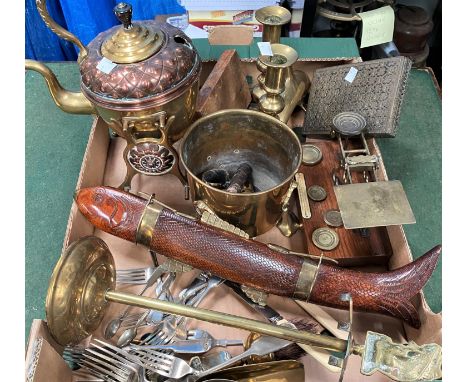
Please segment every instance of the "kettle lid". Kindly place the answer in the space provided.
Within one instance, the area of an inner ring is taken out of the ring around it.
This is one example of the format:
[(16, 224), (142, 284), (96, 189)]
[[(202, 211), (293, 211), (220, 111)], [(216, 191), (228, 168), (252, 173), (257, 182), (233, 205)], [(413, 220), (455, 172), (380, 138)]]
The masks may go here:
[(121, 21), (122, 25), (117, 31), (109, 36), (103, 43), (101, 49), (102, 56), (107, 58), (113, 62), (122, 64), (135, 63), (146, 59), (159, 51), (164, 42), (164, 36), (162, 32), (153, 28), (149, 28), (143, 23), (132, 23), (132, 5), (120, 2), (113, 9), (116, 16)]

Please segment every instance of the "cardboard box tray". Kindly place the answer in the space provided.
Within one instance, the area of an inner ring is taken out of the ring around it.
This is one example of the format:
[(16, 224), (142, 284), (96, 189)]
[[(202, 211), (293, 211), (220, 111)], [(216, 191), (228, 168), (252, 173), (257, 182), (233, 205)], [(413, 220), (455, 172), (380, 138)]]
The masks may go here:
[[(125, 142), (119, 138), (111, 139), (106, 124), (98, 117), (92, 127), (77, 185), (78, 188), (102, 185), (118, 186), (125, 175), (125, 166), (122, 158)], [(380, 332), (388, 335), (398, 342), (413, 340), (418, 343), (441, 342), (441, 315), (431, 312), (425, 301), (422, 292), (415, 297), (414, 302), (419, 312), (423, 326), (418, 330), (409, 327), (398, 320), (381, 315), (358, 313), (354, 315), (353, 330), (356, 342), (362, 343), (368, 330)], [(60, 356), (62, 349), (50, 336), (43, 321), (36, 319), (31, 328), (26, 355), (26, 372), (28, 381), (42, 382), (84, 380), (69, 370)], [(72, 205), (64, 241), (63, 249), (76, 240), (84, 236), (93, 235), (100, 237), (106, 242), (114, 256), (117, 269), (147, 266), (152, 265), (152, 261), (146, 249), (142, 247), (96, 230)], [(159, 200), (182, 212), (190, 213), (194, 211), (191, 202), (183, 199), (183, 188), (176, 177), (168, 175), (160, 177), (136, 176), (132, 183), (132, 192), (142, 191), (148, 193), (155, 193)], [(200, 307), (258, 319), (263, 319), (240, 303), (234, 295), (224, 286), (220, 286), (208, 295)], [(393, 253), (387, 268), (393, 269), (413, 261), (402, 226), (387, 227)], [(269, 304), (289, 319), (307, 318), (308, 314), (292, 300), (270, 295)], [(305, 364), (306, 381), (336, 381), (339, 375), (329, 372), (308, 355), (301, 360)], [(304, 239), (299, 232), (290, 239), (283, 237), (275, 227), (257, 240), (274, 243), (300, 251), (304, 250)], [(249, 334), (245, 331), (189, 320), (189, 327), (209, 328), (212, 335), (218, 338), (245, 338)], [(359, 373), (360, 359), (356, 356), (351, 356), (346, 373), (346, 381), (389, 381), (387, 377), (377, 374), (370, 377), (364, 377)], [(94, 333), (95, 337), (102, 338), (104, 328), (108, 321), (125, 307), (112, 303), (100, 328)], [(195, 277), (194, 271), (178, 276), (175, 288), (179, 290), (189, 283), (191, 278)], [(346, 320), (347, 312), (329, 308), (325, 308), (336, 320)], [(302, 69), (312, 75), (316, 68), (325, 64), (309, 61)], [(246, 63), (246, 73), (254, 75), (254, 63)], [(204, 72), (201, 78), (206, 78), (210, 65), (204, 65)], [(386, 178), (385, 167), (381, 166), (380, 171), (381, 178)], [(378, 146), (372, 140), (372, 150), (379, 154)], [(233, 356), (240, 352), (241, 348), (231, 348)], [(119, 288), (119, 290), (131, 291), (136, 288)], [(335, 61), (327, 64), (339, 64)]]

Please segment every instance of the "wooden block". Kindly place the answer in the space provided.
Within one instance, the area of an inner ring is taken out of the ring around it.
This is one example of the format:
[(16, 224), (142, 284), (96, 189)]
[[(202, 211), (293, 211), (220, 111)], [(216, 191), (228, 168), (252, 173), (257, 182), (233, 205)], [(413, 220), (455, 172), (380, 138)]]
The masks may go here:
[(197, 101), (196, 113), (198, 118), (223, 109), (236, 109), (234, 108), (246, 109), (251, 101), (251, 97), (249, 87), (244, 73), (242, 69), (240, 58), (235, 50), (225, 50), (222, 54), (208, 77), (200, 90)]
[[(315, 246), (312, 240), (312, 234), (315, 229), (322, 227), (327, 227), (323, 217), (324, 213), (330, 209), (339, 209), (333, 188), (332, 171), (339, 166), (340, 149), (337, 140), (327, 140), (311, 139), (306, 142), (316, 145), (322, 152), (323, 158), (321, 162), (313, 166), (301, 165), (299, 171), (304, 174), (306, 186), (318, 185), (323, 187), (328, 192), (325, 200), (318, 202), (313, 201), (308, 198), (312, 215), (311, 219), (305, 219), (299, 214), (302, 221), (309, 253), (319, 255), (322, 250)], [(338, 233), (340, 244), (333, 251), (323, 251), (323, 255), (337, 260), (341, 266), (386, 265), (392, 253), (391, 247), (386, 227), (369, 228), (369, 237), (362, 237), (358, 230), (347, 230), (342, 226), (337, 228), (329, 227)], [(353, 177), (354, 181), (362, 181)]]

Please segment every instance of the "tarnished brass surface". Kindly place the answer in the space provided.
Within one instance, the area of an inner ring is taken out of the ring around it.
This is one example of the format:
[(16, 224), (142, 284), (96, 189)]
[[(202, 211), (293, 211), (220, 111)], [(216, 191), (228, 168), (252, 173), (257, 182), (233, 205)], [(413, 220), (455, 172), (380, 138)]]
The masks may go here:
[(153, 194), (149, 198), (146, 206), (142, 215), (137, 229), (136, 236), (136, 242), (145, 246), (149, 248), (153, 235), (155, 226), (158, 220), (159, 216), (161, 212), (164, 207), (155, 200)]
[[(297, 52), (292, 48), (286, 45), (280, 44), (271, 44), (273, 55), (277, 57), (276, 61), (281, 57), (285, 58), (286, 62), (283, 66), (270, 63), (269, 56), (260, 56), (257, 62), (257, 67), (261, 74), (257, 77), (258, 83), (252, 90), (252, 97), (255, 102), (259, 103), (259, 107), (262, 108), (262, 103), (264, 104), (263, 109), (272, 114), (268, 111), (274, 107), (268, 105), (269, 102), (275, 101), (274, 105), (278, 110), (275, 115), (281, 121), (286, 123), (297, 106), (302, 100), (306, 94), (310, 86), (310, 81), (307, 75), (301, 71), (294, 71), (292, 66), (298, 57)], [(270, 74), (272, 80), (267, 80), (267, 75), (268, 71), (268, 70), (276, 75)], [(283, 105), (280, 111), (278, 105)], [(282, 99), (279, 102), (278, 98)], [(280, 83), (278, 79), (282, 80)]]
[(393, 181), (388, 181), (348, 184), (334, 187), (334, 189), (344, 226), (348, 229), (352, 229), (405, 224), (412, 224), (416, 222), (415, 218), (401, 183), (400, 181), (395, 180)]
[(247, 239), (249, 238), (249, 236), (246, 232), (231, 224), (221, 219), (217, 216), (213, 214), (208, 211), (204, 211), (201, 217), (201, 221), (205, 223), (213, 226), (236, 234)]
[(266, 42), (275, 43), (280, 43), (281, 30), (282, 26), (290, 22), (291, 18), (291, 14), (286, 8), (279, 6), (268, 6), (258, 9), (255, 13), (255, 17), (257, 21), (263, 25), (262, 41)]
[(143, 60), (151, 56), (159, 50), (164, 42), (164, 36), (162, 32), (158, 30), (153, 30), (148, 28), (143, 24), (136, 23), (132, 24), (131, 15), (132, 17), (132, 5), (121, 2), (114, 7), (114, 12), (119, 20), (124, 24), (115, 33), (107, 38), (103, 43), (101, 49), (103, 56), (116, 63), (135, 63)]
[[(299, 140), (289, 127), (273, 117), (257, 111), (232, 109), (214, 113), (200, 119), (193, 123), (181, 142), (180, 151), (180, 160), (186, 171), (192, 200), (202, 200), (221, 218), (247, 232), (252, 236), (256, 236), (269, 230), (280, 218), (284, 198), (301, 162), (302, 154)], [(241, 163), (248, 163), (252, 168), (252, 180), (255, 192), (245, 192), (236, 194), (217, 189), (203, 182), (201, 176), (204, 172), (213, 168), (223, 168), (229, 172), (235, 171)]]
[(64, 29), (51, 18), (47, 10), (46, 0), (36, 0), (36, 6), (41, 17), (48, 28), (53, 32), (60, 37), (77, 45), (80, 50), (78, 56), (78, 62), (80, 62), (86, 57), (88, 52), (87, 49), (79, 39), (74, 35), (70, 32)]
[(384, 374), (390, 378), (397, 381), (411, 381), (434, 380), (442, 378), (442, 350), (439, 344), (428, 344), (420, 346), (411, 340), (408, 344), (396, 344), (388, 336), (370, 331), (367, 331), (366, 342), (364, 346), (355, 348), (354, 353), (362, 356), (361, 373), (365, 375), (370, 375), (378, 371)]
[(298, 361), (288, 360), (282, 361), (273, 361), (233, 367), (215, 373), (201, 379), (199, 381), (218, 380), (225, 379), (240, 382), (302, 382), (305, 380), (304, 367), (302, 363)]
[(296, 233), (303, 225), (300, 223), (298, 218), (293, 211), (290, 210), (290, 199), (294, 191), (297, 187), (297, 183), (294, 179), (290, 184), (289, 188), (283, 199), (281, 210), (281, 216), (276, 225), (279, 230), (284, 236), (289, 237)]
[(275, 116), (279, 114), (286, 106), (286, 102), (281, 95), (285, 90), (285, 84), (287, 69), (297, 61), (298, 55), (294, 49), (282, 44), (273, 44), (271, 45), (273, 56), (260, 56), (258, 60), (261, 66), (265, 68), (264, 75), (258, 77), (259, 85), (265, 92), (258, 100), (260, 110), (268, 114)]
[(37, 72), (43, 76), (45, 80), (55, 103), (59, 108), (68, 113), (77, 114), (92, 114), (97, 112), (93, 104), (80, 92), (74, 92), (65, 90), (58, 81), (55, 75), (46, 65), (34, 60), (26, 59), (25, 62), (25, 68), (28, 70), (32, 70)]
[(104, 297), (107, 290), (115, 288), (115, 267), (113, 257), (104, 241), (96, 237), (89, 236), (73, 243), (61, 257), (55, 267), (50, 280), (46, 300), (46, 314), (47, 322), (51, 335), (60, 345), (75, 344), (79, 342), (97, 329), (103, 317), (108, 304)]
[(138, 173), (150, 176), (157, 176), (167, 174), (172, 174), (178, 177), (185, 188), (185, 198), (188, 199), (188, 186), (185, 178), (182, 174), (178, 165), (179, 159), (177, 151), (173, 148), (171, 139), (169, 137), (172, 126), (176, 118), (173, 114), (169, 118), (166, 111), (161, 110), (153, 114), (137, 116), (124, 116), (119, 119), (110, 118), (109, 125), (114, 131), (121, 132), (120, 136), (127, 140), (127, 145), (123, 153), (123, 157), (127, 167), (126, 175), (119, 188), (126, 190), (130, 190), (132, 178)]
[(300, 206), (301, 214), (303, 218), (307, 219), (311, 218), (311, 212), (309, 203), (308, 198), (307, 190), (305, 182), (304, 174), (299, 172), (295, 174), (295, 179), (297, 183), (297, 187), (298, 195)]
[(306, 260), (304, 260), (296, 285), (294, 296), (295, 299), (306, 300), (310, 295), (317, 276), (318, 271), (321, 263), (321, 258), (318, 264), (312, 263)]

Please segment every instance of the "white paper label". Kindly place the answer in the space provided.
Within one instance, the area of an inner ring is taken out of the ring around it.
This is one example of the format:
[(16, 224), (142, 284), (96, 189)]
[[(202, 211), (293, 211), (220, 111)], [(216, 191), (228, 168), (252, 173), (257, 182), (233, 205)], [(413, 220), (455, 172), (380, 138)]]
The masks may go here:
[(270, 42), (258, 42), (257, 44), (260, 51), (260, 54), (266, 56), (273, 56), (273, 52), (272, 51)]
[(113, 62), (105, 57), (103, 57), (97, 65), (97, 69), (107, 74), (108, 74), (115, 68), (117, 64)]
[(349, 71), (345, 77), (344, 79), (348, 82), (351, 83), (353, 82), (358, 72), (358, 71), (355, 67), (351, 67)]

